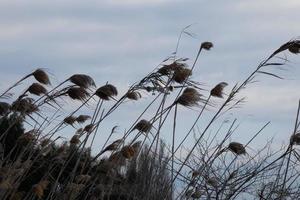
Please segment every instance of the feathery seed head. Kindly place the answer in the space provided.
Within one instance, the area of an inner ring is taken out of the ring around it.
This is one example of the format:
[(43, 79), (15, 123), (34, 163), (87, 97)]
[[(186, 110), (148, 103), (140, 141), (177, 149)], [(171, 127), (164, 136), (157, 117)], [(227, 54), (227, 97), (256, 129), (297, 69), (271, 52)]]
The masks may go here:
[(28, 114), (32, 114), (30, 113), (36, 112), (38, 111), (38, 107), (32, 103), (35, 101), (31, 98), (24, 98), (22, 99), (18, 99), (14, 102), (13, 103), (11, 109), (14, 111), (23, 113)]
[(47, 93), (47, 89), (45, 87), (38, 83), (33, 83), (27, 90), (29, 93), (39, 96), (42, 94), (46, 94)]
[(297, 133), (292, 135), (290, 139), (290, 144), (295, 145), (293, 144), (297, 145), (300, 145), (300, 132)]
[(50, 85), (51, 84), (48, 76), (46, 72), (41, 69), (36, 69), (38, 70), (35, 70), (32, 74), (37, 81), (41, 83), (46, 85)]
[(148, 121), (144, 119), (140, 120), (134, 127), (133, 130), (137, 129), (139, 131), (144, 133), (148, 133), (151, 129), (152, 128), (152, 124)]
[(91, 118), (90, 116), (86, 115), (79, 115), (76, 119), (77, 122), (79, 123), (83, 123), (87, 121), (87, 120)]
[(93, 131), (94, 127), (94, 125), (93, 124), (89, 124), (85, 126), (84, 129), (85, 132), (90, 133)]
[(174, 72), (173, 79), (174, 81), (181, 84), (187, 80), (190, 75), (192, 75), (192, 71), (190, 69), (183, 67), (180, 67), (176, 68)]
[(236, 142), (232, 142), (228, 145), (228, 149), (234, 153), (238, 155), (246, 154), (246, 151), (244, 146), (243, 145), (243, 144)]
[(223, 98), (223, 90), (228, 84), (226, 82), (222, 82), (218, 84), (211, 90), (211, 93), (210, 91), (211, 96), (222, 98)]
[(89, 76), (84, 74), (76, 74), (74, 75), (69, 78), (70, 82), (71, 82), (78, 86), (85, 88), (85, 89), (91, 87), (91, 86), (96, 87), (94, 80)]
[(201, 95), (196, 89), (188, 87), (183, 92), (178, 98), (175, 102), (176, 103), (180, 104), (187, 107), (197, 106), (198, 105), (200, 100), (201, 100)]
[(76, 117), (72, 116), (67, 116), (69, 117), (64, 118), (63, 122), (64, 120), (64, 123), (71, 125), (73, 125), (76, 121)]
[(213, 43), (209, 42), (204, 42), (201, 44), (201, 48), (206, 49), (204, 50), (209, 50), (213, 47)]
[(72, 87), (68, 89), (67, 93), (70, 98), (74, 100), (78, 100), (83, 101), (85, 100), (90, 96), (88, 92), (82, 87)]
[(117, 96), (118, 94), (117, 88), (114, 86), (110, 84), (106, 84), (108, 85), (105, 85), (97, 89), (97, 91), (95, 93), (99, 98), (104, 100), (108, 100), (114, 96)]
[(137, 100), (141, 98), (141, 94), (139, 92), (135, 91), (130, 91), (132, 92), (128, 92), (126, 95), (127, 98), (133, 100)]

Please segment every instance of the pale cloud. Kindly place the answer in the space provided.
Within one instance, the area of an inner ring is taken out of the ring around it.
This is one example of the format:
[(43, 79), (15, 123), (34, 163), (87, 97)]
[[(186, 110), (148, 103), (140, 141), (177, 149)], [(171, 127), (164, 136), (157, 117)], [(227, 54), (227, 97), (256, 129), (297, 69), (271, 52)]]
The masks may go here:
[(152, 5), (165, 3), (174, 1), (176, 0), (106, 0), (104, 1), (110, 4), (117, 5)]

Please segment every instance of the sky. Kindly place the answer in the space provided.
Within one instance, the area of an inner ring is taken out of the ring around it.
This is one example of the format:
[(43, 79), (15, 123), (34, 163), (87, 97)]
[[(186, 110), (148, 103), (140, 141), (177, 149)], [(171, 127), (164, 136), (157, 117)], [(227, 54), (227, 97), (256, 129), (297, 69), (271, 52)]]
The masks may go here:
[[(299, 17), (300, 0), (254, 0), (250, 1), (234, 0), (219, 1), (189, 0), (90, 0), (83, 1), (73, 0), (32, 1), (13, 0), (7, 1), (0, 0), (0, 92), (6, 88), (19, 78), (39, 67), (45, 68), (51, 75), (54, 85), (76, 73), (84, 73), (92, 76), (99, 87), (108, 81), (118, 87), (120, 91), (124, 91), (132, 84), (154, 69), (157, 65), (174, 51), (180, 31), (186, 26), (192, 24), (188, 31), (194, 34), (194, 38), (184, 35), (180, 43), (178, 56), (190, 58), (189, 65), (193, 60), (202, 41), (213, 41), (214, 49), (201, 55), (192, 77), (194, 80), (205, 83), (209, 88), (220, 82), (224, 81), (229, 83), (228, 91), (235, 83), (240, 82), (265, 58), (284, 43), (300, 35)], [(268, 77), (257, 77), (260, 82), (250, 86), (241, 95), (247, 96), (247, 102), (232, 115), (239, 118), (241, 123), (239, 130), (242, 134), (237, 134), (234, 139), (246, 142), (265, 123), (271, 120), (271, 124), (257, 143), (262, 144), (275, 135), (278, 145), (289, 140), (295, 119), (297, 106), (300, 96), (299, 84), (300, 80), (300, 57), (286, 53), (290, 61), (285, 67), (288, 71), (275, 71), (286, 79), (278, 81)], [(121, 114), (117, 118), (117, 125), (124, 125), (124, 121), (128, 121), (128, 115), (133, 116), (138, 115), (132, 109), (139, 108), (137, 104), (133, 103), (125, 107)], [(148, 99), (147, 95), (142, 99)], [(188, 112), (182, 112), (188, 116)], [(101, 138), (96, 139), (100, 143)], [(126, 126), (119, 129), (124, 130)]]

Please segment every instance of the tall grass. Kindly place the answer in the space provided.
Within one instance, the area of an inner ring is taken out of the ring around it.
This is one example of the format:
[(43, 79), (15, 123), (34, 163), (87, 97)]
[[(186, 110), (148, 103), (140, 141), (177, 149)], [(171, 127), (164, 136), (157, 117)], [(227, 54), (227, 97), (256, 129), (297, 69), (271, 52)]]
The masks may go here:
[[(117, 87), (110, 83), (97, 87), (93, 78), (85, 74), (75, 74), (53, 87), (46, 71), (38, 69), (22, 78), (0, 94), (0, 142), (1, 146), (0, 173), (0, 195), (2, 199), (129, 199), (230, 199), (246, 197), (260, 199), (296, 199), (300, 196), (299, 185), (299, 154), (296, 146), (300, 144), (299, 119), (300, 102), (297, 111), (294, 131), (290, 139), (289, 145), (277, 151), (270, 151), (271, 141), (265, 147), (255, 152), (249, 150), (249, 146), (268, 124), (253, 132), (253, 137), (245, 144), (230, 139), (238, 127), (236, 118), (227, 128), (224, 122), (219, 125), (218, 120), (229, 111), (233, 110), (243, 102), (243, 97), (239, 97), (239, 93), (258, 79), (258, 75), (275, 77), (278, 81), (283, 78), (272, 72), (278, 67), (284, 66), (287, 60), (280, 59), (279, 55), (286, 52), (298, 54), (300, 50), (300, 40), (291, 40), (281, 46), (259, 64), (243, 82), (230, 87), (223, 79), (212, 88), (206, 88), (198, 82), (191, 79), (192, 74), (203, 51), (210, 51), (214, 45), (210, 42), (201, 43), (191, 67), (187, 65), (188, 59), (178, 58), (176, 52), (139, 81), (130, 86), (126, 92), (120, 95)], [(119, 112), (121, 107), (129, 101), (142, 101), (145, 93), (151, 94), (152, 101), (141, 110), (139, 115), (118, 140), (112, 140), (117, 127), (113, 127), (109, 135), (102, 135), (102, 141), (96, 141), (99, 130), (112, 115)], [(186, 133), (179, 133), (182, 137), (178, 137), (178, 127), (186, 123), (178, 120), (183, 109), (196, 111), (197, 115)], [(74, 110), (61, 116), (61, 111), (68, 99), (80, 104)], [(12, 93), (19, 84), (32, 77), (36, 80), (17, 95)], [(200, 131), (198, 124), (204, 117), (211, 117)], [(100, 151), (91, 153), (94, 143), (101, 143)], [(69, 139), (64, 138), (66, 131), (75, 130)], [(183, 148), (191, 138), (195, 142), (187, 148)], [(164, 131), (169, 131), (172, 138), (164, 138)], [(176, 48), (177, 51), (181, 36), (181, 32)], [(223, 100), (215, 103), (215, 99)], [(232, 88), (226, 93), (228, 87)], [(92, 114), (87, 114), (87, 109)]]

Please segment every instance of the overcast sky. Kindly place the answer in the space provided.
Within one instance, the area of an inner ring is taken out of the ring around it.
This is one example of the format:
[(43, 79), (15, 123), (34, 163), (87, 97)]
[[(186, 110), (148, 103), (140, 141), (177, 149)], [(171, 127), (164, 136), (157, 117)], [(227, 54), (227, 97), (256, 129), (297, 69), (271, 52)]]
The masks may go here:
[[(2, 90), (22, 76), (38, 67), (46, 68), (52, 75), (56, 83), (76, 73), (85, 73), (91, 75), (99, 86), (109, 81), (114, 84), (122, 90), (144, 76), (165, 58), (174, 51), (179, 33), (182, 28), (190, 24), (194, 24), (188, 31), (195, 34), (195, 39), (185, 35), (182, 40), (179, 50), (179, 56), (191, 58), (191, 63), (202, 41), (210, 41), (214, 43), (214, 48), (201, 56), (193, 76), (194, 80), (206, 83), (209, 88), (222, 81), (227, 81), (231, 87), (237, 82), (242, 81), (255, 67), (262, 60), (282, 44), (300, 35), (299, 21), (300, 17), (300, 0), (255, 0), (247, 1), (237, 0), (215, 1), (193, 0), (89, 0), (82, 1), (70, 0), (35, 1), (31, 0), (21, 1), (10, 0), (6, 1), (0, 0), (0, 89)], [(279, 73), (285, 77), (284, 81), (273, 80), (269, 78), (261, 77), (261, 82), (251, 86), (243, 93), (247, 98), (247, 103), (238, 111), (242, 124), (241, 130), (251, 134), (250, 127), (257, 131), (265, 122), (270, 120), (272, 124), (266, 131), (264, 139), (275, 134), (281, 139), (288, 139), (293, 126), (298, 100), (300, 96), (299, 84), (300, 80), (300, 58), (287, 53), (288, 58), (292, 61), (286, 67), (288, 71)]]

